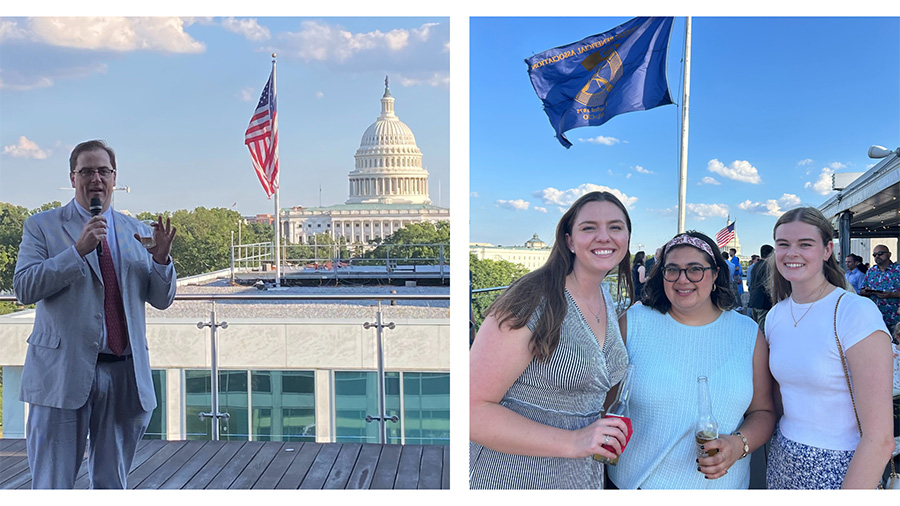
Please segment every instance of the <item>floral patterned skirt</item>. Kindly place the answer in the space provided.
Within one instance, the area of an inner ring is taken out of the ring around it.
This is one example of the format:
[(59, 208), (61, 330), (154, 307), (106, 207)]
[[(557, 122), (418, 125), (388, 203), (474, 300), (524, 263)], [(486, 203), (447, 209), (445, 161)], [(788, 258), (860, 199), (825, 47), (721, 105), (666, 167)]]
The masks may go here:
[(771, 443), (766, 472), (766, 489), (839, 489), (855, 451), (830, 450), (806, 445), (786, 438), (782, 433), (780, 428), (776, 428), (776, 433)]

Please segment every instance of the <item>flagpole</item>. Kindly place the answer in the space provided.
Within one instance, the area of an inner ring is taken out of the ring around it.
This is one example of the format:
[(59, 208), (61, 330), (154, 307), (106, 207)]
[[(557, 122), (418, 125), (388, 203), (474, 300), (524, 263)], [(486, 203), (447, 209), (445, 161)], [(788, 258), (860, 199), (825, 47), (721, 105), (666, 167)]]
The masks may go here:
[[(275, 174), (275, 197), (274, 201), (275, 211), (275, 221), (274, 226), (275, 238), (275, 264), (276, 268), (275, 275), (275, 287), (280, 287), (281, 271), (280, 228), (280, 217), (279, 184), (280, 174)], [(277, 111), (274, 119), (273, 117), (273, 127), (270, 134), (271, 135), (270, 144), (274, 148), (271, 160), (272, 164), (276, 164), (278, 148), (275, 137), (277, 133)], [(271, 97), (277, 97), (276, 90), (276, 53), (272, 53), (272, 81), (273, 89), (271, 93)]]
[(685, 42), (685, 53), (684, 57), (685, 65), (683, 90), (682, 107), (681, 148), (680, 154), (678, 220), (678, 233), (683, 233), (685, 230), (685, 218), (687, 174), (688, 133), (689, 109), (690, 71), (691, 23), (691, 17), (687, 15), (686, 19)]

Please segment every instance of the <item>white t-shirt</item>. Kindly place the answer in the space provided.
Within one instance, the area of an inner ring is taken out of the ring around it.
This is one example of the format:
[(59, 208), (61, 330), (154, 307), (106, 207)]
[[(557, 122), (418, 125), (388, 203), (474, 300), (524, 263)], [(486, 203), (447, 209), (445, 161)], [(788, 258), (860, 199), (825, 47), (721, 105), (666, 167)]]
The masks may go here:
[[(846, 294), (840, 301), (837, 317), (837, 330), (844, 352), (879, 329), (889, 336), (879, 310), (871, 300), (838, 288), (820, 300), (812, 304), (795, 304), (790, 297), (773, 306), (766, 317), (765, 334), (770, 350), (769, 362), (771, 373), (780, 386), (784, 411), (778, 425), (786, 438), (811, 446), (834, 450), (854, 450), (860, 441), (859, 433), (842, 364), (834, 336), (835, 318), (835, 305), (841, 294)], [(796, 327), (793, 322), (802, 317)], [(793, 304), (793, 320), (791, 314), (791, 304)]]

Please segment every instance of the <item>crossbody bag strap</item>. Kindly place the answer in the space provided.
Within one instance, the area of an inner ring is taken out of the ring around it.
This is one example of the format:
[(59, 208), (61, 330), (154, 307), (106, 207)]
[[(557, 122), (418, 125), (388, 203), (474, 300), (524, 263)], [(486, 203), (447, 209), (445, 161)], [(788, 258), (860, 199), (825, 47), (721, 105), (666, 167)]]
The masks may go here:
[(838, 307), (841, 299), (846, 293), (840, 295), (835, 306), (834, 319), (834, 333), (844, 372), (854, 410), (854, 414), (856, 418), (857, 425), (861, 438), (862, 436), (862, 432), (861, 425), (855, 403), (855, 400), (853, 392), (846, 359), (838, 336), (837, 327), (837, 319)]

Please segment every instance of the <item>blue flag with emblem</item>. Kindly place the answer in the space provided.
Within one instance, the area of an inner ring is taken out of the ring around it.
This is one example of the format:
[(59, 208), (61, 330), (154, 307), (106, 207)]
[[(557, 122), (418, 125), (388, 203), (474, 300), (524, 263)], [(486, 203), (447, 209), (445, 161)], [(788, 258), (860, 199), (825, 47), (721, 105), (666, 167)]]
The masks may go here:
[(616, 115), (633, 111), (646, 110), (671, 103), (666, 75), (668, 43), (674, 17), (642, 17), (633, 19), (604, 33), (588, 37), (578, 42), (545, 51), (525, 60), (532, 84), (556, 133), (557, 140), (567, 149), (572, 145), (563, 133), (577, 127), (601, 125)]

